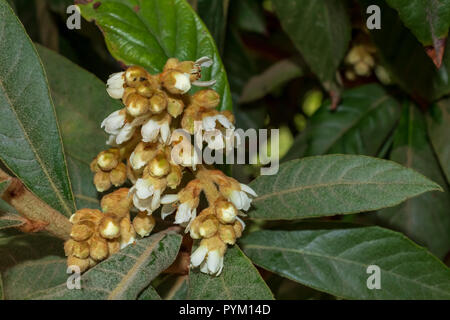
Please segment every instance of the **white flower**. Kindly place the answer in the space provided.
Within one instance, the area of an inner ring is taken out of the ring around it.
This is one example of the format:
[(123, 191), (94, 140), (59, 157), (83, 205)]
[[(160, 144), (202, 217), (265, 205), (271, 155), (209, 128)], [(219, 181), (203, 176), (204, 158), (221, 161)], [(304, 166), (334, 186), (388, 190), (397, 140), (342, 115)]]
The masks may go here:
[(124, 77), (124, 72), (118, 72), (120, 73), (115, 73), (111, 75), (107, 81), (107, 91), (110, 96), (115, 99), (121, 99), (123, 95), (124, 91), (124, 82), (125, 84)]
[(185, 94), (186, 93), (191, 89), (191, 85), (190, 78), (189, 74), (185, 73), (174, 73), (175, 81), (174, 87), (180, 91), (181, 91), (181, 94)]
[(191, 266), (196, 267), (200, 266), (200, 271), (204, 273), (212, 275), (219, 276), (222, 271), (224, 262), (224, 257), (220, 254), (220, 250), (218, 249), (209, 250), (207, 245), (201, 245), (191, 254)]
[(257, 195), (253, 189), (246, 185), (241, 183), (239, 188), (242, 190), (233, 190), (230, 195), (228, 199), (230, 201), (235, 205), (238, 210), (243, 210), (247, 211), (250, 207), (252, 200), (253, 199), (248, 196), (248, 194), (254, 197), (257, 197)]
[(141, 132), (144, 142), (155, 142), (159, 135), (163, 143), (166, 144), (168, 143), (170, 135), (170, 122), (169, 118), (165, 117), (159, 120), (158, 117), (153, 117), (148, 119), (146, 123), (142, 126)]
[[(213, 65), (213, 61), (211, 58), (204, 56), (195, 61), (194, 68), (190, 73), (197, 74), (199, 79), (201, 76), (201, 71), (202, 67), (210, 67)], [(208, 87), (214, 85), (216, 82), (216, 80), (212, 80), (206, 81), (197, 80), (192, 82), (192, 86), (193, 85), (201, 87)]]
[(128, 241), (129, 242), (121, 242), (120, 247), (121, 250), (130, 245), (131, 244), (132, 244), (136, 241), (135, 237), (130, 237)]
[(161, 201), (160, 203), (161, 198), (162, 190), (155, 188), (155, 187), (150, 179), (140, 178), (136, 182), (134, 186), (130, 189), (129, 193), (133, 195), (133, 203), (136, 208), (141, 211), (146, 211), (149, 215), (154, 211), (160, 207)]
[(169, 194), (171, 195), (166, 195), (161, 198), (161, 203), (163, 206), (161, 210), (161, 216), (163, 220), (166, 217), (176, 211), (175, 220), (175, 224), (179, 224), (182, 225), (187, 226), (186, 231), (188, 233), (190, 225), (196, 216), (197, 209), (190, 206), (187, 202), (179, 203), (179, 199), (178, 195), (174, 194)]
[(117, 110), (109, 115), (107, 118), (105, 118), (101, 124), (101, 128), (104, 128), (105, 132), (109, 134), (117, 135), (122, 128), (124, 127), (126, 119), (126, 115), (124, 111), (125, 110)]
[(226, 129), (233, 129), (235, 128), (231, 121), (228, 118), (221, 114), (217, 114), (212, 116), (207, 116), (202, 119), (202, 124), (204, 131), (208, 131), (216, 129), (216, 123), (218, 122)]

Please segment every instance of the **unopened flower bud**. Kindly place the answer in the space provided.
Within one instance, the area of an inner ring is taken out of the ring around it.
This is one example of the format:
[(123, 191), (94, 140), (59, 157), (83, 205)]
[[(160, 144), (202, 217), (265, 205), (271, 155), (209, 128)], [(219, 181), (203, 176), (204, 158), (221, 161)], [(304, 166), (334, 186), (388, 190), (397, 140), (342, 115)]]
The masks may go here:
[(137, 87), (140, 83), (144, 81), (148, 78), (148, 74), (146, 70), (141, 67), (137, 66), (133, 66), (128, 68), (125, 72), (125, 81), (128, 86), (133, 87)]
[(92, 221), (83, 220), (78, 223), (73, 225), (70, 236), (71, 236), (71, 238), (77, 241), (84, 241), (90, 238), (93, 234), (95, 230), (95, 225)]
[(144, 237), (149, 236), (155, 225), (155, 220), (153, 216), (151, 215), (147, 215), (146, 212), (140, 212), (133, 220), (133, 226), (137, 234), (138, 234), (142, 237)]
[(89, 257), (90, 253), (90, 249), (89, 245), (87, 241), (83, 241), (79, 242), (78, 241), (74, 241), (73, 243), (72, 250), (72, 255), (80, 259), (85, 259)]
[(370, 73), (370, 68), (367, 64), (363, 62), (358, 62), (354, 67), (355, 73), (360, 76), (368, 76)]
[(220, 95), (215, 91), (211, 89), (205, 89), (207, 90), (202, 90), (195, 93), (192, 98), (193, 103), (201, 107), (211, 109), (211, 108), (215, 108), (219, 105), (220, 101)]
[(120, 225), (115, 216), (110, 215), (106, 215), (101, 221), (99, 225), (99, 229), (98, 229), (101, 236), (106, 239), (114, 239), (119, 237), (120, 235)]
[(120, 252), (120, 240), (116, 239), (112, 240), (109, 240), (107, 241), (109, 254), (110, 255), (117, 253), (119, 250)]
[(111, 149), (100, 152), (97, 157), (97, 165), (101, 170), (105, 171), (109, 171), (113, 169), (118, 165), (119, 161), (119, 150), (117, 149)]
[(136, 234), (133, 226), (130, 219), (129, 215), (125, 217), (120, 221), (121, 239), (120, 237), (121, 249), (122, 249), (131, 244), (134, 243), (134, 242), (136, 238)]
[(240, 238), (242, 235), (244, 227), (240, 221), (238, 220), (237, 219), (233, 225), (233, 227), (235, 234), (236, 238)]
[(122, 99), (123, 102), (125, 103), (131, 95), (136, 93), (137, 92), (136, 88), (128, 87), (126, 89), (125, 87), (124, 93)]
[(226, 225), (220, 224), (219, 229), (219, 236), (223, 242), (230, 245), (234, 245), (236, 241), (236, 235), (234, 229), (235, 228), (231, 225)]
[(213, 236), (217, 233), (219, 226), (219, 222), (216, 217), (213, 216), (213, 215), (209, 215), (199, 226), (198, 231), (201, 237), (205, 238), (209, 238)]
[(171, 97), (168, 97), (167, 111), (173, 118), (177, 118), (178, 116), (182, 114), (184, 108), (184, 104), (182, 100), (180, 99), (175, 98)]
[(156, 88), (153, 88), (151, 83), (147, 80), (146, 80), (142, 82), (137, 86), (136, 91), (138, 94), (144, 97), (149, 98), (152, 96)]
[(164, 92), (160, 90), (159, 90), (154, 93), (154, 94), (149, 100), (149, 107), (151, 112), (155, 114), (158, 114), (165, 110), (167, 106), (168, 102), (167, 98)]
[(154, 177), (162, 177), (168, 174), (170, 170), (170, 166), (169, 162), (165, 157), (164, 155), (158, 155), (151, 160), (148, 166), (150, 174)]
[(218, 200), (215, 205), (216, 207), (216, 215), (220, 222), (225, 224), (232, 223), (235, 221), (237, 214), (237, 210), (235, 206), (230, 202), (223, 200)]
[(107, 258), (109, 254), (108, 244), (106, 240), (98, 236), (94, 236), (89, 242), (90, 242), (90, 257), (97, 261), (101, 261)]
[(128, 114), (129, 114), (134, 117), (137, 117), (142, 115), (148, 112), (150, 103), (149, 104), (149, 99), (136, 93), (133, 93), (128, 96), (125, 102)]
[(188, 92), (191, 88), (191, 84), (190, 77), (189, 73), (185, 73), (175, 70), (171, 70), (164, 72), (161, 76), (161, 81), (164, 88), (168, 91), (173, 94), (184, 94)]
[(129, 188), (121, 188), (117, 190), (104, 196), (101, 201), (101, 205), (102, 211), (112, 214), (121, 219), (122, 218), (126, 217), (129, 213), (132, 203), (132, 197), (128, 196)]
[(112, 185), (110, 179), (109, 173), (108, 172), (98, 171), (94, 176), (94, 184), (98, 192), (103, 192), (109, 189)]
[(176, 189), (179, 185), (181, 183), (182, 175), (182, 170), (179, 166), (175, 165), (171, 165), (171, 169), (169, 174), (168, 174), (166, 178), (167, 182), (167, 186), (171, 188), (172, 189)]
[(77, 211), (70, 217), (70, 221), (72, 224), (76, 224), (80, 222), (81, 221), (86, 220), (91, 221), (95, 225), (99, 223), (99, 222), (103, 217), (103, 213), (100, 211), (96, 209), (91, 209), (85, 208)]
[(66, 241), (65, 240), (64, 247), (65, 256), (69, 256), (72, 255), (73, 251), (73, 247), (75, 242), (73, 239), (70, 239)]
[(127, 178), (127, 169), (125, 164), (121, 162), (122, 163), (119, 163), (117, 167), (110, 171), (110, 180), (112, 184), (116, 187), (118, 187), (122, 185), (126, 182)]
[(83, 272), (87, 270), (90, 266), (89, 259), (81, 259), (74, 256), (69, 256), (67, 260), (67, 265), (68, 267), (73, 266), (77, 266), (80, 270), (80, 272)]

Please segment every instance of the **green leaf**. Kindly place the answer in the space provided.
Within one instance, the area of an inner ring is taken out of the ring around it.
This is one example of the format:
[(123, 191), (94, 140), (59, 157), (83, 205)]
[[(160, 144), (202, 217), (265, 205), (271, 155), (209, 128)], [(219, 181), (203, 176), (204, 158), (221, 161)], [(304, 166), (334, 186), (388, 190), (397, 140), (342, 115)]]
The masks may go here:
[(162, 300), (161, 298), (156, 291), (152, 286), (147, 287), (149, 288), (144, 289), (144, 291), (139, 295), (138, 300)]
[[(104, 0), (100, 2), (91, 2), (84, 4), (79, 4), (83, 17), (90, 21), (95, 21), (104, 34), (107, 46), (113, 57), (128, 65), (140, 65), (152, 73), (161, 72), (168, 58), (175, 57), (181, 60), (194, 60), (207, 55), (214, 60), (213, 66), (202, 71), (202, 80), (216, 80), (217, 82), (212, 88), (222, 96), (220, 110), (232, 110), (232, 102), (226, 73), (213, 39), (203, 23), (185, 0), (148, 0), (144, 1), (136, 0)], [(97, 3), (102, 3), (99, 7)]]
[(235, 22), (240, 29), (250, 32), (254, 32), (262, 34), (266, 34), (266, 24), (263, 9), (261, 5), (261, 1), (257, 0), (240, 0), (238, 1), (232, 1), (231, 10), (231, 17), (233, 17), (237, 20)]
[(334, 79), (336, 71), (342, 60), (348, 47), (351, 36), (351, 28), (350, 21), (345, 8), (344, 2), (332, 0), (313, 1), (307, 0), (273, 0), (274, 8), (281, 22), (282, 27), (290, 37), (294, 44), (301, 53), (309, 66), (322, 82), (326, 82)]
[(0, 0), (0, 115), (0, 158), (23, 182), (33, 193), (66, 216), (70, 216), (74, 209), (73, 196), (71, 191), (63, 149), (53, 106), (47, 84), (45, 74), (36, 51), (17, 18), (4, 0)]
[(6, 213), (0, 212), (0, 230), (4, 229), (11, 228), (19, 227), (25, 224), (25, 220), (20, 216), (16, 214)]
[(100, 127), (101, 122), (111, 113), (122, 108), (121, 103), (109, 97), (106, 91), (106, 85), (92, 74), (79, 67), (60, 55), (41, 46), (37, 46), (39, 54), (44, 64), (48, 77), (50, 87), (58, 118), (67, 157), (68, 167), (76, 202), (78, 208), (88, 207), (93, 208), (99, 207), (98, 194), (92, 182), (93, 176), (88, 165), (96, 155), (105, 148), (105, 143), (107, 139), (107, 135)]
[(213, 37), (218, 47), (220, 52), (224, 51), (223, 50), (226, 33), (227, 17), (228, 8), (229, 4), (229, 0), (197, 0), (197, 12), (200, 17), (203, 21)]
[(442, 190), (438, 185), (416, 172), (391, 161), (383, 160), (364, 156), (344, 155), (328, 155), (300, 159), (287, 162), (281, 165), (278, 174), (270, 176), (261, 176), (254, 180), (250, 185), (259, 196), (252, 201), (253, 210), (249, 211), (249, 217), (257, 219), (298, 219), (355, 213), (375, 210), (396, 205), (407, 199), (421, 194), (428, 191)]
[(224, 261), (224, 267), (222, 272), (219, 277), (212, 276), (202, 273), (197, 269), (191, 270), (189, 277), (188, 299), (199, 300), (273, 300), (273, 295), (249, 259), (243, 253), (237, 245), (227, 249)]
[(402, 21), (414, 34), (424, 46), (429, 46), (434, 44), (437, 39), (442, 39), (447, 37), (450, 25), (450, 3), (447, 1), (442, 1), (404, 0), (387, 0), (386, 2), (393, 8), (397, 10)]
[(427, 118), (428, 130), (431, 142), (434, 148), (435, 153), (446, 176), (448, 182), (450, 183), (450, 144), (448, 139), (450, 136), (450, 99), (441, 101), (434, 106), (433, 106)]
[(164, 231), (139, 241), (134, 244), (129, 246), (87, 271), (81, 278), (81, 290), (69, 290), (65, 283), (45, 291), (41, 292), (33, 297), (39, 299), (65, 299), (63, 300), (83, 299), (134, 300), (150, 283), (155, 277), (171, 265), (177, 256), (181, 241), (181, 236), (170, 231)]
[(400, 107), (394, 98), (389, 96), (382, 87), (376, 84), (371, 84), (351, 89), (343, 92), (341, 101), (336, 111), (330, 111), (330, 101), (326, 101), (322, 107), (315, 113), (308, 123), (306, 131), (298, 136), (284, 160), (316, 155), (335, 153), (356, 154), (375, 156), (380, 150), (393, 129), (400, 115)]
[(247, 83), (244, 88), (239, 103), (246, 103), (254, 101), (264, 97), (266, 95), (275, 89), (296, 78), (301, 77), (304, 73), (304, 68), (299, 65), (300, 64), (292, 59), (284, 59), (276, 63), (270, 67), (261, 74), (253, 77)]
[(447, 188), (445, 180), (427, 137), (425, 119), (417, 108), (411, 104), (405, 111), (395, 134), (393, 148), (390, 159), (416, 170), (445, 188), (445, 192), (431, 192), (408, 200), (399, 206), (381, 211), (377, 214), (387, 226), (403, 232), (414, 241), (425, 246), (433, 253), (440, 258), (444, 258), (450, 249), (450, 194)]
[[(289, 231), (256, 231), (243, 238), (241, 242), (245, 252), (254, 263), (268, 270), (318, 290), (326, 292), (342, 298), (359, 299), (450, 299), (450, 270), (440, 261), (424, 249), (418, 246), (401, 234), (377, 227), (355, 227), (353, 228)], [(367, 272), (368, 267), (374, 265), (380, 267), (380, 289), (368, 289), (368, 279), (372, 274)]]
[(441, 68), (438, 70), (426, 53), (423, 47), (414, 36), (403, 24), (396, 11), (387, 5), (385, 1), (381, 0), (359, 0), (363, 9), (370, 5), (378, 5), (381, 9), (381, 29), (375, 29), (370, 31), (374, 42), (376, 45), (384, 66), (388, 69), (394, 80), (404, 90), (413, 96), (428, 101), (433, 101), (449, 93), (450, 93), (450, 39), (447, 40), (446, 49)]
[(63, 245), (62, 240), (42, 234), (23, 234), (16, 230), (8, 229), (10, 230), (0, 230), (0, 275), (3, 281), (3, 285), (4, 299), (12, 300), (21, 299), (28, 299), (33, 295), (39, 292), (60, 284), (66, 285), (67, 276), (66, 271), (66, 261), (63, 250)]

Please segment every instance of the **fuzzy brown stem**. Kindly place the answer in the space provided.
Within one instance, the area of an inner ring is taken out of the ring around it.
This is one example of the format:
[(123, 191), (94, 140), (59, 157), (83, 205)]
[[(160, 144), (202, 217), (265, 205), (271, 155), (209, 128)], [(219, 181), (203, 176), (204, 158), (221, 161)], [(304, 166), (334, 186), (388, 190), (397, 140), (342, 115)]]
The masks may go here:
[(65, 240), (70, 238), (71, 224), (67, 218), (59, 212), (41, 200), (28, 190), (19, 179), (10, 176), (0, 169), (0, 182), (7, 181), (11, 181), (10, 185), (1, 197), (18, 211), (24, 217), (37, 223), (46, 227), (42, 228), (57, 237)]

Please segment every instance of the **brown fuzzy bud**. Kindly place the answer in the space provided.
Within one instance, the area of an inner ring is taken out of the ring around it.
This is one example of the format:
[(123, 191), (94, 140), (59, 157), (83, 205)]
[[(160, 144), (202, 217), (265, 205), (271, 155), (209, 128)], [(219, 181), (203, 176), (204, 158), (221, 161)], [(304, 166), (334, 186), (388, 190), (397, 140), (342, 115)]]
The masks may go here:
[(177, 118), (178, 116), (182, 114), (184, 108), (184, 104), (182, 100), (172, 97), (168, 97), (167, 111), (173, 118)]
[(101, 261), (107, 258), (109, 254), (108, 244), (107, 241), (99, 236), (94, 236), (94, 237), (90, 239), (89, 244), (90, 242), (90, 257), (95, 260), (97, 261)]
[(166, 63), (163, 69), (163, 72), (165, 72), (171, 69), (176, 69), (180, 62), (177, 58), (169, 58), (166, 62)]
[(108, 172), (98, 171), (94, 176), (94, 184), (98, 192), (103, 192), (111, 188), (112, 185), (110, 179), (109, 174)]
[(147, 80), (146, 80), (142, 82), (137, 86), (136, 91), (138, 94), (144, 97), (149, 98), (152, 96), (155, 91), (156, 88), (152, 86), (151, 82)]
[(108, 245), (108, 250), (110, 255), (117, 253), (119, 250), (120, 252), (120, 240), (116, 239), (117, 240), (109, 240), (107, 241)]
[(95, 230), (95, 225), (92, 221), (83, 220), (78, 223), (73, 225), (70, 236), (71, 236), (71, 238), (77, 241), (84, 241), (90, 238), (93, 234)]
[(129, 95), (125, 101), (125, 106), (126, 104), (127, 111), (131, 116), (136, 117), (140, 116), (148, 112), (150, 104), (148, 99), (146, 97), (142, 96), (137, 93), (134, 93)]
[(168, 102), (166, 94), (163, 91), (159, 90), (154, 93), (154, 94), (149, 100), (149, 107), (151, 112), (155, 114), (158, 114), (165, 110), (167, 106)]
[(80, 259), (84, 259), (88, 258), (90, 253), (90, 249), (89, 245), (87, 241), (77, 242), (79, 241), (74, 241), (72, 248), (72, 255)]
[(181, 72), (173, 69), (161, 74), (161, 82), (163, 87), (169, 92), (173, 94), (184, 94), (188, 92), (191, 88), (191, 84), (190, 77), (189, 73)]
[(121, 188), (113, 192), (104, 196), (101, 201), (101, 207), (103, 211), (114, 215), (120, 219), (126, 217), (129, 213), (132, 203), (132, 198), (128, 196), (129, 188)]
[(236, 241), (236, 235), (234, 229), (232, 225), (225, 225), (221, 224), (219, 227), (219, 236), (223, 242), (230, 245), (234, 245)]
[(73, 251), (73, 247), (75, 242), (73, 239), (70, 239), (66, 241), (65, 240), (64, 247), (65, 256), (69, 256), (72, 255)]
[(137, 92), (136, 88), (128, 87), (126, 87), (124, 91), (123, 98), (122, 96), (122, 101), (125, 103), (130, 95), (135, 94)]
[(202, 238), (209, 238), (213, 236), (217, 233), (219, 226), (219, 222), (216, 217), (212, 216), (214, 215), (210, 215), (199, 225), (198, 232)]
[(113, 169), (110, 173), (110, 180), (112, 184), (116, 187), (118, 187), (122, 185), (126, 182), (127, 178), (127, 169), (125, 164), (121, 162), (122, 163), (119, 163), (117, 167)]
[(98, 228), (100, 235), (104, 238), (109, 240), (118, 238), (120, 235), (120, 225), (117, 219), (114, 215), (109, 214), (104, 217), (101, 221)]
[(103, 217), (104, 216), (102, 212), (96, 209), (91, 209), (85, 208), (79, 210), (72, 215), (69, 219), (71, 223), (75, 224), (81, 222), (79, 221), (87, 220), (92, 222), (96, 225), (98, 224)]
[(149, 173), (154, 177), (160, 178), (166, 175), (170, 172), (170, 166), (169, 162), (165, 157), (163, 154), (159, 154), (151, 160), (148, 166)]
[(125, 72), (125, 81), (128, 87), (136, 87), (142, 82), (146, 80), (149, 76), (146, 70), (141, 67), (137, 66), (133, 66), (128, 68)]
[(233, 225), (233, 227), (235, 234), (236, 238), (240, 238), (242, 236), (243, 230), (243, 226), (240, 221), (237, 220)]
[(138, 234), (142, 237), (144, 237), (149, 236), (155, 225), (155, 220), (153, 216), (151, 215), (147, 215), (146, 212), (140, 212), (133, 220), (133, 226), (137, 234)]
[(99, 153), (97, 157), (97, 166), (103, 171), (110, 171), (116, 167), (118, 165), (119, 161), (120, 153), (118, 149), (112, 148), (113, 149), (106, 150)]
[(216, 211), (216, 215), (220, 222), (224, 224), (233, 223), (236, 219), (237, 214), (237, 210), (235, 206), (230, 202), (223, 200), (220, 199), (216, 201), (215, 205)]
[(90, 264), (89, 259), (81, 259), (74, 256), (69, 256), (67, 260), (67, 267), (76, 266), (80, 269), (80, 272), (83, 272), (87, 270), (90, 266)]
[(181, 183), (182, 175), (182, 168), (176, 165), (171, 165), (170, 173), (168, 174), (166, 178), (167, 182), (167, 186), (171, 188), (172, 189), (176, 189), (179, 185)]
[(136, 235), (135, 231), (130, 219), (129, 215), (125, 217), (120, 221), (121, 238), (120, 239), (121, 248), (123, 248), (132, 243), (135, 241)]
[(220, 95), (215, 91), (211, 89), (205, 89), (207, 90), (202, 90), (195, 93), (192, 97), (193, 104), (197, 105), (204, 108), (210, 109), (215, 108), (219, 105), (220, 101)]

